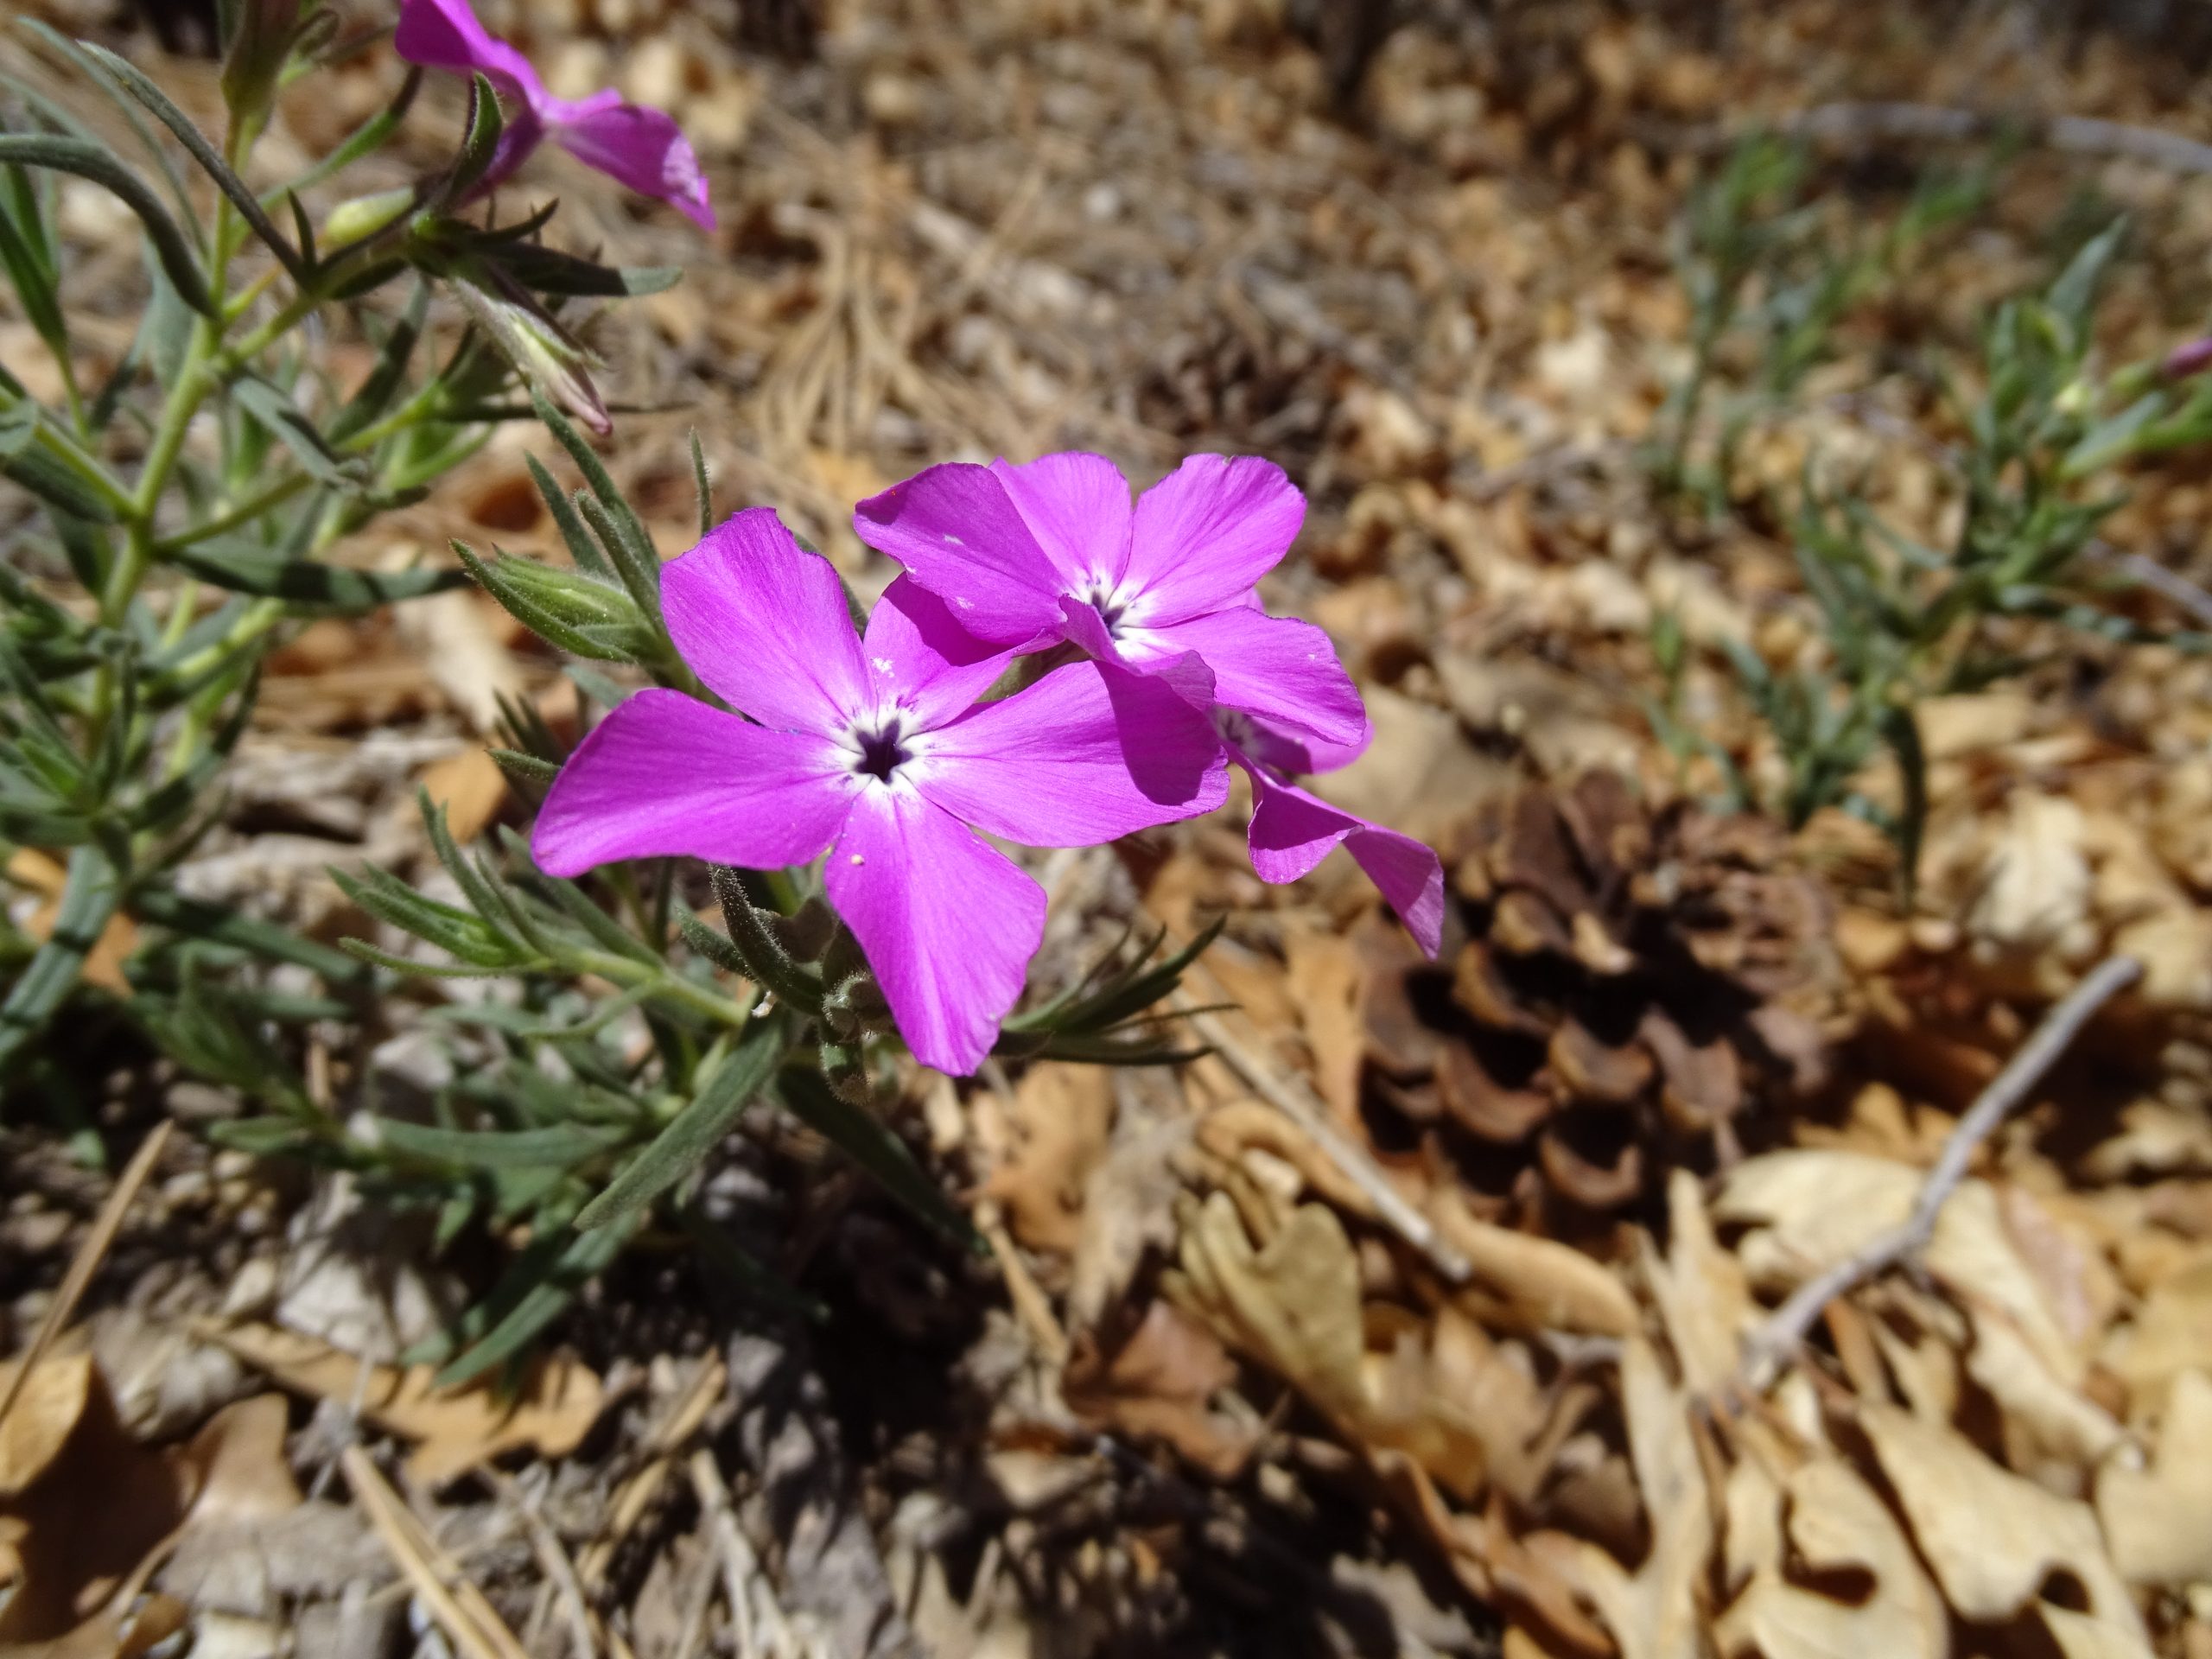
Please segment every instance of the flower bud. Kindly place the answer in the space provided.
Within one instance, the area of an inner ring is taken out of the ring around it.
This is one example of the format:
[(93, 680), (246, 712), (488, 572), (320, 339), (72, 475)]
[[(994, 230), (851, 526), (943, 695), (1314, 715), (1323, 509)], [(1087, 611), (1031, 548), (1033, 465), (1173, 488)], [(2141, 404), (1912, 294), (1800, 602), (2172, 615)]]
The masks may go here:
[(344, 200), (329, 211), (321, 235), (324, 247), (332, 250), (358, 242), (388, 227), (413, 207), (416, 194), (412, 188), (403, 187)]
[(602, 436), (613, 431), (611, 419), (585, 369), (594, 357), (518, 290), (512, 295), (497, 294), (456, 273), (451, 278), (453, 290), (474, 321), (528, 384)]
[(267, 110), (297, 32), (302, 0), (240, 0), (221, 75), (219, 87), (235, 123), (253, 120)]

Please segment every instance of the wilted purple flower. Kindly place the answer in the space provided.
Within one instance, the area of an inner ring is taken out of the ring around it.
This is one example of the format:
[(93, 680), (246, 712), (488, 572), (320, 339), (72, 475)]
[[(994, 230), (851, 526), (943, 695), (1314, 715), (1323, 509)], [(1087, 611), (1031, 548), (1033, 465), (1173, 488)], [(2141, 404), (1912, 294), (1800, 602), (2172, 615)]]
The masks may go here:
[(941, 464), (858, 505), (854, 522), (861, 538), (900, 562), (918, 583), (945, 601), (964, 629), (991, 644), (1026, 650), (1070, 639), (1098, 658), (1165, 677), (1201, 708), (1218, 702), (1325, 745), (1358, 744), (1368, 728), (1361, 699), (1320, 628), (1300, 620), (1267, 615), (1254, 585), (1286, 555), (1304, 518), (1304, 499), (1279, 467), (1260, 458), (1194, 455), (1131, 506), (1128, 484), (1109, 460), (1072, 451), (1021, 465)]
[(1068, 664), (1004, 701), (976, 704), (1011, 658), (962, 632), (940, 602), (905, 579), (894, 582), (857, 635), (834, 568), (799, 546), (770, 509), (739, 512), (664, 570), (664, 607), (675, 645), (705, 683), (757, 724), (670, 690), (645, 689), (619, 705), (579, 747), (552, 786), (534, 830), (533, 853), (547, 872), (566, 876), (616, 859), (679, 855), (761, 869), (805, 862), (828, 851), (827, 895), (864, 950), (907, 1044), (925, 1064), (962, 1075), (980, 1065), (1040, 942), (1046, 899), (1035, 882), (972, 830), (1033, 846), (1087, 846), (1218, 806), (1226, 797), (1225, 760), (1211, 725), (1164, 685), (1092, 662)]
[(1270, 884), (1300, 880), (1341, 842), (1376, 883), (1427, 953), (1439, 950), (1443, 910), (1443, 880), (1437, 855), (1417, 841), (1344, 812), (1290, 783), (1290, 775), (1334, 770), (1357, 757), (1373, 736), (1357, 690), (1322, 630), (1300, 620), (1268, 616), (1254, 584), (1286, 554), (1303, 519), (1304, 499), (1279, 468), (1262, 459), (1195, 455), (1131, 506), (1127, 482), (1109, 460), (1071, 452), (1024, 464), (937, 466), (857, 506), (855, 523), (861, 537), (903, 563), (912, 579), (946, 601), (960, 625), (980, 639), (1018, 651), (1071, 640), (1095, 657), (1156, 676), (1210, 713), (1230, 755), (1252, 779), (1255, 808), (1249, 840), (1255, 873)]
[(709, 231), (716, 224), (698, 157), (671, 118), (664, 112), (626, 102), (610, 87), (574, 102), (552, 97), (527, 59), (515, 48), (490, 35), (475, 16), (468, 0), (400, 0), (400, 16), (393, 44), (404, 60), (425, 67), (485, 75), (510, 102), (498, 150), (478, 188), (487, 189), (505, 178), (547, 137), (585, 162), (638, 193), (665, 200)]
[(1417, 840), (1343, 810), (1289, 782), (1290, 775), (1335, 770), (1357, 758), (1367, 743), (1332, 747), (1305, 745), (1237, 711), (1217, 706), (1212, 717), (1230, 757), (1249, 775), (1255, 804), (1247, 838), (1254, 870), (1267, 883), (1280, 885), (1302, 879), (1340, 843), (1380, 890), (1424, 952), (1433, 958), (1440, 950), (1444, 910), (1444, 885), (1440, 861), (1434, 851)]

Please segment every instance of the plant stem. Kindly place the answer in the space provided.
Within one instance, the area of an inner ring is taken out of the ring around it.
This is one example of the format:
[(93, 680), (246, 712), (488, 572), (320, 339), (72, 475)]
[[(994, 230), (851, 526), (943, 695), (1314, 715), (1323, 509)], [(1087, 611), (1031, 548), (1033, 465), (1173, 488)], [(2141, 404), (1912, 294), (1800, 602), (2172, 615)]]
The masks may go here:
[(294, 473), (225, 512), (189, 528), (155, 541), (153, 551), (157, 557), (226, 533), (257, 518), (309, 486), (314, 481), (306, 473)]

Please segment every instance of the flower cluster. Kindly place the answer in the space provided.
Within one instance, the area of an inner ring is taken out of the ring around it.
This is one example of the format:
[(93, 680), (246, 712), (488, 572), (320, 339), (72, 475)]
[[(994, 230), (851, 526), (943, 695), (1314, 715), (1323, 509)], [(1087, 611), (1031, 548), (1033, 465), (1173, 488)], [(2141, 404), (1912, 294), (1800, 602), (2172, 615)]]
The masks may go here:
[[(1090, 846), (1221, 806), (1231, 762), (1251, 778), (1253, 865), (1270, 883), (1297, 880), (1344, 843), (1432, 954), (1440, 931), (1444, 890), (1437, 856), (1416, 841), (1344, 812), (1293, 785), (1290, 774), (1347, 764), (1373, 735), (1355, 687), (1318, 627), (1265, 613), (1253, 584), (1284, 556), (1303, 518), (1303, 500), (1279, 468), (1260, 460), (1196, 456), (1135, 505), (1119, 472), (1100, 457), (1071, 453), (1023, 465), (935, 467), (856, 509), (859, 534), (905, 566), (858, 633), (837, 574), (763, 508), (739, 512), (665, 568), (662, 594), (670, 636), (690, 668), (735, 714), (664, 688), (640, 691), (616, 708), (571, 757), (543, 802), (532, 851), (546, 872), (569, 876), (612, 860), (675, 855), (762, 869), (825, 859), (826, 893), (867, 957), (902, 1035), (920, 1060), (951, 1073), (971, 1072), (987, 1054), (1042, 937), (1046, 897), (1033, 880), (973, 831), (1034, 847)], [(1008, 696), (982, 700), (1019, 656), (1052, 649), (1072, 658)]]
[(667, 113), (624, 101), (617, 91), (607, 88), (575, 102), (554, 97), (521, 51), (487, 33), (466, 0), (402, 0), (394, 46), (403, 58), (419, 66), (485, 76), (512, 105), (491, 163), (475, 187), (480, 194), (505, 180), (546, 137), (633, 191), (665, 200), (707, 230), (716, 225), (702, 168), (692, 147)]

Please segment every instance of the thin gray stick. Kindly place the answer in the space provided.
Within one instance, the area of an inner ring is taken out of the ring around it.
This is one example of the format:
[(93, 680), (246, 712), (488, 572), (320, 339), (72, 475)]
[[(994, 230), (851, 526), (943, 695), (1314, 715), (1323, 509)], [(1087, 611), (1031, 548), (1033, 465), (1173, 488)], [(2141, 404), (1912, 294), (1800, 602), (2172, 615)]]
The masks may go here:
[(1442, 1236), (1431, 1221), (1398, 1192), (1376, 1161), (1335, 1127), (1326, 1107), (1299, 1077), (1272, 1064), (1232, 1033), (1216, 1014), (1194, 1010), (1191, 998), (1179, 992), (1174, 1003), (1194, 1031), (1254, 1091), (1297, 1124), (1373, 1206), (1376, 1217), (1425, 1257), (1450, 1284), (1465, 1284), (1473, 1272), (1466, 1257)]
[(1764, 1390), (1782, 1363), (1795, 1354), (1829, 1303), (1890, 1267), (1914, 1259), (1927, 1247), (1943, 1205), (1963, 1178), (1975, 1151), (2022, 1102), (2103, 1003), (2141, 977), (2143, 965), (2134, 958), (2118, 955), (2103, 962), (2056, 1004), (1961, 1118), (1922, 1185), (1913, 1211), (1904, 1224), (1876, 1237), (1863, 1248), (1798, 1287), (1747, 1341), (1741, 1377), (1750, 1389)]

